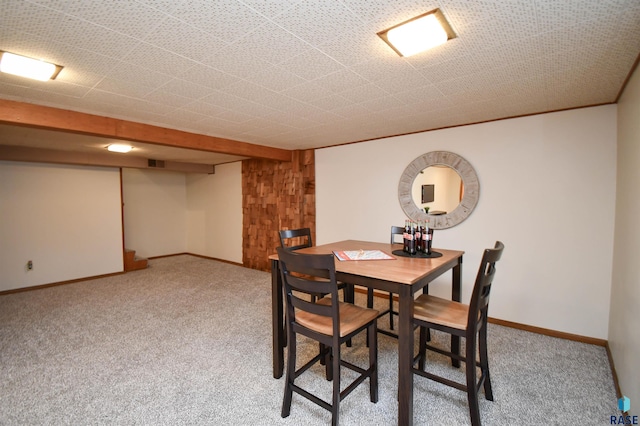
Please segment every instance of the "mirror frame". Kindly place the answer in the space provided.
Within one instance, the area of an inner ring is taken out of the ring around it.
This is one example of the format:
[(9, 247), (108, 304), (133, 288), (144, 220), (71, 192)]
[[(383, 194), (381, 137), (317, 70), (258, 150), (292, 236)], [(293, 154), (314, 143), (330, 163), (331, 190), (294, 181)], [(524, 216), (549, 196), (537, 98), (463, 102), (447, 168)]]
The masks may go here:
[[(398, 198), (402, 209), (411, 220), (418, 221), (429, 220), (429, 226), (434, 229), (446, 229), (457, 225), (466, 219), (474, 209), (478, 202), (479, 196), (479, 180), (474, 168), (462, 157), (451, 152), (443, 151), (433, 151), (422, 155), (411, 162), (405, 169), (401, 176), (398, 187)], [(443, 215), (429, 215), (422, 209), (418, 208), (412, 197), (412, 188), (414, 180), (423, 169), (435, 165), (444, 165), (453, 169), (461, 176), (464, 192), (463, 197), (459, 204), (454, 210)]]

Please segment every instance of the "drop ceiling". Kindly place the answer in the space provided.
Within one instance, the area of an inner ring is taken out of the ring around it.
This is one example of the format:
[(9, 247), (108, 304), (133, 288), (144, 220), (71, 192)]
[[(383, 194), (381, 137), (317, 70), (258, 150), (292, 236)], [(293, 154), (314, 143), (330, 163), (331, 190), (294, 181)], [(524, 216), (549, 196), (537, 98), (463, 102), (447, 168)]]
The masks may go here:
[[(491, 120), (615, 102), (640, 54), (640, 2), (636, 0), (452, 0), (430, 1), (396, 0), (141, 0), (137, 1), (37, 0), (4, 0), (0, 9), (0, 49), (38, 58), (65, 66), (55, 81), (39, 82), (0, 73), (0, 99), (37, 104), (283, 149), (308, 149)], [(440, 8), (458, 37), (432, 50), (407, 58), (398, 57), (375, 33), (435, 8)], [(0, 127), (0, 145), (19, 145), (74, 150), (102, 149), (110, 141), (78, 135), (63, 136), (39, 129), (26, 130), (6, 123)], [(139, 144), (151, 157), (214, 164), (242, 158), (148, 144)]]

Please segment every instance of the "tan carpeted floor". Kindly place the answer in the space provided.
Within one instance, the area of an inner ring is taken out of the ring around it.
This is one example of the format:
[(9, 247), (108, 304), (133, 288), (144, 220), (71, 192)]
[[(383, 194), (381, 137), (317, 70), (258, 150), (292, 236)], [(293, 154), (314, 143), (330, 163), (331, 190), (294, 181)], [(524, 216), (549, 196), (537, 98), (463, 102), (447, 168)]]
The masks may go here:
[[(0, 425), (293, 425), (329, 424), (331, 414), (294, 394), (290, 418), (280, 418), (284, 379), (273, 380), (271, 366), (270, 274), (202, 258), (184, 255), (152, 260), (148, 269), (79, 283), (0, 296)], [(490, 358), (495, 401), (479, 400), (483, 425), (609, 424), (609, 416), (618, 414), (615, 391), (605, 348), (547, 337), (490, 324), (489, 333)], [(391, 425), (397, 423), (397, 340), (379, 335), (380, 399), (376, 405), (369, 402), (367, 382), (353, 393), (341, 404), (341, 425)], [(465, 393), (415, 377), (415, 425), (463, 425), (469, 423)], [(329, 400), (332, 385), (324, 379), (323, 370), (314, 367), (299, 381)], [(344, 352), (348, 360), (366, 362), (367, 354), (362, 334)], [(431, 354), (429, 367), (462, 379), (464, 373), (451, 368), (446, 359)], [(316, 344), (300, 340), (303, 356), (316, 352)], [(498, 278), (493, 291), (501, 291)], [(365, 304), (362, 294), (355, 303)], [(435, 341), (445, 337), (434, 333)], [(388, 322), (382, 318), (380, 328)]]

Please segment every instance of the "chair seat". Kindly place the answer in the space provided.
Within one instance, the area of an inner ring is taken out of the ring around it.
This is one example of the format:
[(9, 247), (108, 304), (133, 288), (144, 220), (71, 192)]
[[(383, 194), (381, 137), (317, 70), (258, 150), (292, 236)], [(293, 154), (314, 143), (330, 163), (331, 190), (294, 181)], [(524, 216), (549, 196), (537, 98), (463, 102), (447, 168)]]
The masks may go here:
[[(364, 326), (377, 318), (379, 311), (372, 309), (365, 308), (348, 303), (339, 302), (340, 328), (340, 337), (343, 337)], [(302, 311), (296, 314), (296, 321), (301, 325), (319, 333), (331, 336), (333, 333), (333, 327), (331, 317), (322, 316)], [(331, 298), (322, 298), (316, 303), (331, 306)]]
[(435, 323), (460, 330), (465, 330), (467, 326), (468, 314), (468, 305), (453, 301), (440, 298), (430, 295), (422, 294), (414, 301), (414, 318), (421, 321)]

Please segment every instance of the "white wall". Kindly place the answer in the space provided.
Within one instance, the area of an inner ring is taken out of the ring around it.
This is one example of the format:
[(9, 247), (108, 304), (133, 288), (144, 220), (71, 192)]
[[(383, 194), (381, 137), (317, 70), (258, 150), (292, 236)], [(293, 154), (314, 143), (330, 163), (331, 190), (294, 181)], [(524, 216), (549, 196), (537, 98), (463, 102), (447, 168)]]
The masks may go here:
[(150, 257), (187, 252), (187, 204), (186, 175), (182, 173), (159, 170), (133, 169), (122, 169), (123, 183), (125, 241), (125, 248), (135, 250), (137, 255), (143, 257)]
[(640, 355), (640, 316), (637, 312), (640, 308), (640, 234), (640, 222), (638, 216), (640, 209), (640, 126), (640, 71), (636, 70), (629, 82), (618, 104), (618, 163), (615, 237), (609, 331), (609, 342), (621, 390), (631, 401), (631, 411), (636, 415), (640, 414), (638, 407), (640, 403), (640, 369), (638, 363)]
[[(434, 232), (434, 247), (465, 250), (463, 300), (468, 301), (482, 250), (500, 239), (506, 246), (492, 295), (490, 315), (496, 318), (596, 338), (607, 339), (613, 246), (616, 163), (616, 105), (609, 105), (492, 122), (316, 150), (317, 244), (346, 239), (388, 241), (390, 225), (403, 225), (405, 217), (397, 200), (398, 181), (405, 167), (418, 156), (429, 151), (446, 150), (461, 155), (475, 168), (480, 180), (480, 197), (476, 209), (466, 221), (456, 227)], [(450, 277), (438, 279), (431, 289), (434, 294), (450, 294)]]
[[(70, 280), (123, 271), (120, 178), (119, 169), (8, 162), (0, 162), (0, 291)], [(33, 260), (33, 270), (27, 270), (26, 265), (29, 260)]]
[(193, 174), (187, 176), (187, 240), (188, 252), (195, 254), (242, 263), (242, 162), (235, 162), (227, 164), (217, 165), (214, 174), (209, 175)]

